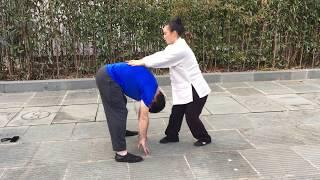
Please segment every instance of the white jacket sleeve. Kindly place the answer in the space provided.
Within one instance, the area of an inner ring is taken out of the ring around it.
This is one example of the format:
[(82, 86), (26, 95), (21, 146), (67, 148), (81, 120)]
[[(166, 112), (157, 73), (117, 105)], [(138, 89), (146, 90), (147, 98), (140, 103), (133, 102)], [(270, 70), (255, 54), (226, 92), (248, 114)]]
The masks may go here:
[(155, 53), (149, 56), (147, 56), (142, 59), (145, 64), (145, 66), (155, 68), (168, 68), (174, 66), (175, 66), (180, 63), (180, 62), (183, 58), (184, 54), (183, 51), (180, 51), (176, 49), (173, 49), (173, 47), (167, 47), (165, 50)]

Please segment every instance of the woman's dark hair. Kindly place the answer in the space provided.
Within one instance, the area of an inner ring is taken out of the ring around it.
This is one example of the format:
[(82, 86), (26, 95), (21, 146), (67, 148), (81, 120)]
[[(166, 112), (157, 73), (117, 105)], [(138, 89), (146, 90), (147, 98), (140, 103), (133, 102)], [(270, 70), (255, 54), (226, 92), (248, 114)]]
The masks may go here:
[(156, 100), (152, 103), (150, 108), (149, 111), (151, 113), (157, 113), (163, 110), (165, 106), (166, 102), (164, 94), (160, 91), (156, 97)]
[(168, 23), (168, 25), (170, 29), (171, 32), (176, 31), (180, 37), (185, 31), (184, 24), (183, 26), (182, 21), (180, 17), (176, 17)]

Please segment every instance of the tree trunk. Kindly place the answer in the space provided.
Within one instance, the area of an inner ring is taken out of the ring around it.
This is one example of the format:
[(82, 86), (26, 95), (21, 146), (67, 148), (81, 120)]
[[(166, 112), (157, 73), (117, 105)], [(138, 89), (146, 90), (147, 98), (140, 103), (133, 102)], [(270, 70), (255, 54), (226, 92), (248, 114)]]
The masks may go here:
[(300, 52), (300, 59), (299, 66), (301, 70), (302, 68), (302, 63), (304, 50), (303, 46), (302, 45)]
[(273, 47), (273, 57), (272, 68), (275, 68), (276, 61), (277, 49), (277, 42), (278, 34), (275, 30), (274, 35), (274, 37), (273, 44), (274, 42)]
[(314, 68), (315, 62), (315, 50), (313, 50), (312, 57), (312, 68)]

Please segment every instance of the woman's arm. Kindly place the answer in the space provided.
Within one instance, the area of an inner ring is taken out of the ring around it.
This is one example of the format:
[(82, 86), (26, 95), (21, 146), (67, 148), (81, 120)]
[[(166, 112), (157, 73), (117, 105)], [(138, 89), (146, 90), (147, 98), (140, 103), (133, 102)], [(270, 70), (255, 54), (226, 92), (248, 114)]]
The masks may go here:
[(183, 58), (184, 54), (183, 51), (182, 51), (178, 49), (172, 49), (175, 47), (170, 47), (169, 49), (168, 47), (163, 51), (161, 51), (153, 54), (149, 56), (147, 56), (140, 60), (134, 60), (128, 61), (128, 64), (134, 66), (145, 66), (155, 68), (167, 68), (173, 66), (175, 66), (180, 63), (180, 62)]

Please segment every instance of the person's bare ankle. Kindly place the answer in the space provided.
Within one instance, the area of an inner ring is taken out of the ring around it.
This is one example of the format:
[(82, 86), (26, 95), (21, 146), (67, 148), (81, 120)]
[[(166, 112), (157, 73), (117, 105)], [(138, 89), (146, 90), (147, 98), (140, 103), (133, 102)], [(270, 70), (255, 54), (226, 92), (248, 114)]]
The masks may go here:
[(115, 152), (119, 155), (124, 156), (127, 154), (127, 150), (123, 150), (125, 151), (121, 151)]

